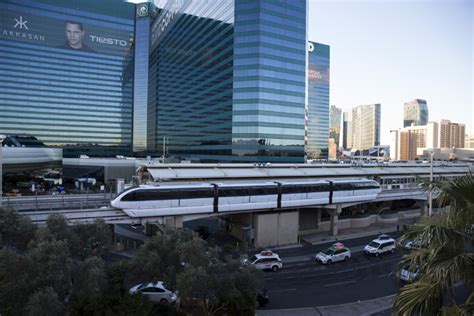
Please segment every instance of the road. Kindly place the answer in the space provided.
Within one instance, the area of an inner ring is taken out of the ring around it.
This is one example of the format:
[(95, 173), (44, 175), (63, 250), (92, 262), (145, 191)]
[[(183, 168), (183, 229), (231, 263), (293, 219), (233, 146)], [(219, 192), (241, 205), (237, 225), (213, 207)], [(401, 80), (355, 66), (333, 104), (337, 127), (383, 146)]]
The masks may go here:
[(281, 309), (313, 307), (333, 305), (349, 303), (381, 297), (397, 293), (402, 285), (396, 277), (396, 267), (404, 252), (398, 249), (394, 254), (389, 254), (379, 257), (368, 257), (362, 252), (363, 248), (374, 236), (359, 238), (343, 241), (352, 250), (352, 258), (347, 262), (338, 262), (331, 265), (323, 265), (316, 262), (312, 258), (317, 251), (326, 248), (330, 243), (313, 246), (277, 251), (284, 262), (284, 268), (277, 272), (265, 272), (264, 285), (268, 291), (270, 302), (263, 309)]

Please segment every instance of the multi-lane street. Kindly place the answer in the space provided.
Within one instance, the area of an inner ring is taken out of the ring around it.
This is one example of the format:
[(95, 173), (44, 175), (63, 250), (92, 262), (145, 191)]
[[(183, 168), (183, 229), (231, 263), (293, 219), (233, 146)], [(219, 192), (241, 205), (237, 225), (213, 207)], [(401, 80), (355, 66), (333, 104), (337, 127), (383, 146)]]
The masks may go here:
[(332, 243), (320, 244), (316, 246), (311, 246), (277, 251), (284, 262), (284, 268), (277, 272), (265, 272), (265, 287), (267, 288), (270, 300), (264, 309), (281, 309), (326, 306), (354, 302), (376, 298), (397, 293), (401, 285), (396, 276), (397, 266), (403, 254), (403, 250), (398, 250), (393, 254), (389, 254), (378, 257), (368, 257), (362, 252), (364, 245), (377, 236), (372, 236), (344, 241), (344, 244), (352, 249), (352, 258), (346, 262), (340, 262), (329, 265), (322, 265), (314, 260), (315, 253), (327, 247)]

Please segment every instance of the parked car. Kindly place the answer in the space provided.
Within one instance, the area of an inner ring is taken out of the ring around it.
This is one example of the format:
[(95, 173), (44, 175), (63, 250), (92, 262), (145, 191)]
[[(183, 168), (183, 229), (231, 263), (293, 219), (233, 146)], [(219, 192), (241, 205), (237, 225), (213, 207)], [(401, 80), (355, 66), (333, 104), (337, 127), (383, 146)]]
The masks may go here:
[(269, 250), (266, 250), (254, 255), (248, 259), (244, 259), (243, 263), (249, 265), (254, 266), (256, 269), (263, 270), (269, 269), (275, 272), (282, 268), (283, 266), (282, 262), (279, 255)]
[(129, 291), (130, 295), (141, 294), (148, 297), (151, 301), (165, 303), (173, 303), (177, 300), (177, 296), (175, 292), (168, 290), (162, 282), (160, 281), (154, 283), (150, 282), (148, 283), (144, 283), (133, 286)]
[(419, 271), (419, 267), (417, 266), (413, 267), (409, 265), (404, 265), (397, 274), (398, 278), (403, 281), (408, 282), (412, 282), (416, 280), (419, 276), (420, 272)]
[(401, 240), (398, 244), (400, 247), (406, 250), (416, 249), (421, 247), (420, 242), (415, 240), (405, 239), (406, 240)]
[(387, 240), (392, 239), (391, 236), (390, 236), (386, 234), (382, 234), (376, 239), (383, 240)]
[(256, 300), (259, 307), (261, 306), (265, 306), (269, 301), (268, 293), (267, 289), (263, 288), (256, 291)]
[(351, 253), (350, 249), (346, 247), (341, 243), (335, 243), (330, 247), (320, 252), (315, 256), (315, 260), (323, 264), (330, 264), (334, 262), (341, 261), (346, 261), (350, 259), (351, 257)]
[(395, 240), (392, 238), (385, 239), (381, 239), (377, 238), (377, 239), (372, 240), (369, 244), (365, 246), (364, 251), (365, 254), (378, 256), (387, 253), (394, 253), (395, 249)]

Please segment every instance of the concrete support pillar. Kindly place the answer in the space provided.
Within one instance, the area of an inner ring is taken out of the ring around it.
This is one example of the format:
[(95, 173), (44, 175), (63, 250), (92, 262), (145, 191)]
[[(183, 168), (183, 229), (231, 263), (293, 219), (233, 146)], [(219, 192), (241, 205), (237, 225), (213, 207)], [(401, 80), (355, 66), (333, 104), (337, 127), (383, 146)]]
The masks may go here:
[(266, 213), (259, 213), (255, 214), (255, 246), (258, 247), (277, 246), (282, 245), (294, 244), (298, 242), (299, 225), (299, 214), (298, 210), (293, 212), (285, 212), (265, 214)]
[(320, 209), (316, 209), (316, 228), (318, 229), (320, 225), (321, 221), (322, 210)]
[(168, 216), (170, 217), (166, 217), (166, 225), (168, 225), (177, 228), (183, 228), (183, 217), (181, 216)]
[(330, 231), (331, 235), (336, 236), (338, 235), (338, 217), (341, 212), (342, 212), (342, 208), (341, 205), (337, 205), (337, 208), (333, 210), (331, 210), (330, 221)]

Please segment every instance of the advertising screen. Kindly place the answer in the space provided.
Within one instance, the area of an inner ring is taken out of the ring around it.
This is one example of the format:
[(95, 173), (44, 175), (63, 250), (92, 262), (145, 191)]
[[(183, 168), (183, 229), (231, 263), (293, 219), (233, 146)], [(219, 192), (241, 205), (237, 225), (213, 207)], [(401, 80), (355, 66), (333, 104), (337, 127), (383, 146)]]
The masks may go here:
[(91, 19), (81, 16), (74, 14), (68, 15), (26, 8), (22, 9), (9, 8), (7, 9), (1, 8), (0, 13), (0, 40), (5, 41), (16, 41), (28, 44), (39, 45), (64, 50), (114, 55), (125, 55), (130, 48), (133, 36), (132, 26), (116, 24), (98, 19)]

